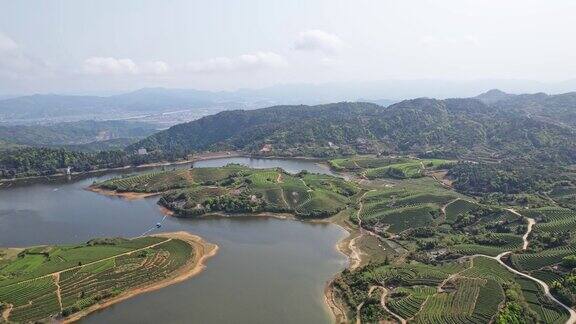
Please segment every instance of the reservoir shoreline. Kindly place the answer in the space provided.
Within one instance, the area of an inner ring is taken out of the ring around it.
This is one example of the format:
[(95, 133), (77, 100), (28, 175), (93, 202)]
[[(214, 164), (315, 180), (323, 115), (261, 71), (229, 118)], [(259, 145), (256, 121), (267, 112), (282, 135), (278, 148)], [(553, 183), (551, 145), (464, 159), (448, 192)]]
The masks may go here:
[[(106, 199), (93, 199), (88, 195), (80, 193), (75, 194), (74, 192), (82, 191), (87, 192), (87, 187), (89, 187), (92, 182), (92, 178), (98, 181), (109, 178), (111, 176), (121, 176), (126, 168), (105, 170), (82, 177), (81, 175), (77, 176), (73, 176), (71, 180), (61, 182), (59, 181), (28, 181), (30, 182), (23, 181), (22, 185), (9, 186), (10, 188), (4, 187), (6, 193), (16, 189), (16, 192), (26, 191), (28, 186), (32, 186), (34, 188), (34, 194), (39, 193), (40, 197), (48, 199), (48, 196), (63, 196), (65, 201), (69, 200), (70, 195), (79, 196), (82, 200), (93, 201), (99, 206), (100, 202), (102, 202), (104, 209), (96, 209), (98, 210), (97, 214), (102, 216), (90, 219), (100, 219), (102, 220), (95, 223), (102, 223), (103, 225), (97, 225), (101, 227), (81, 231), (79, 234), (73, 234), (73, 236), (81, 235), (82, 237), (84, 232), (94, 232), (101, 236), (112, 235), (122, 235), (123, 230), (118, 231), (113, 225), (104, 225), (105, 224), (113, 224), (116, 220), (114, 217), (106, 215), (114, 215), (106, 211), (110, 205), (110, 210), (117, 210), (120, 205), (124, 210), (127, 206), (130, 211), (135, 207), (139, 207), (135, 210), (153, 210), (151, 208), (160, 210), (159, 214), (168, 215), (172, 213), (161, 206), (151, 206), (156, 200), (153, 196), (159, 193), (151, 194), (132, 194), (109, 192), (98, 192), (98, 193), (109, 196), (116, 196), (122, 198), (121, 200), (129, 200), (129, 206), (119, 202), (106, 202)], [(311, 314), (309, 309), (308, 311), (310, 315), (294, 317), (303, 319), (308, 318), (314, 318), (324, 323), (324, 318), (326, 318), (326, 322), (333, 322), (334, 318), (333, 311), (326, 299), (326, 290), (330, 285), (330, 284), (347, 265), (347, 260), (340, 256), (344, 252), (334, 247), (340, 245), (342, 241), (347, 239), (349, 234), (344, 233), (343, 229), (349, 233), (345, 226), (340, 225), (333, 219), (322, 219), (318, 220), (302, 219), (295, 218), (292, 214), (261, 213), (259, 214), (249, 214), (250, 217), (247, 218), (247, 222), (254, 222), (254, 219), (259, 217), (266, 218), (272, 218), (282, 220), (299, 220), (295, 223), (306, 223), (311, 224), (318, 223), (334, 225), (338, 228), (337, 232), (333, 229), (328, 231), (333, 233), (332, 237), (336, 239), (331, 241), (326, 247), (335, 252), (331, 257), (333, 261), (338, 260), (339, 265), (336, 267), (332, 266), (332, 271), (327, 267), (327, 263), (324, 263), (322, 271), (329, 272), (321, 278), (323, 279), (315, 281), (320, 287), (319, 293), (315, 295), (315, 300), (319, 302), (316, 307), (317, 311)], [(215, 162), (203, 163), (200, 165), (194, 165), (194, 167), (205, 167), (222, 166), (228, 163), (240, 163), (245, 164), (251, 167), (260, 168), (268, 168), (281, 167), (294, 174), (300, 170), (307, 170), (310, 172), (317, 173), (332, 172), (326, 164), (320, 166), (309, 159), (289, 158), (266, 157), (252, 156), (246, 156), (245, 154), (227, 155), (214, 156), (199, 158), (192, 160), (182, 161), (176, 164), (182, 164), (193, 163), (197, 161), (212, 160), (216, 160)], [(246, 240), (241, 238), (229, 230), (225, 230), (227, 236), (223, 239), (223, 243), (219, 240), (221, 228), (217, 225), (221, 223), (220, 218), (233, 219), (240, 219), (236, 214), (230, 215), (215, 215), (206, 217), (206, 224), (212, 224), (207, 226), (199, 224), (204, 224), (204, 222), (194, 221), (170, 221), (164, 222), (162, 227), (167, 229), (168, 231), (175, 230), (184, 227), (194, 233), (199, 230), (199, 234), (203, 237), (207, 237), (210, 241), (215, 242), (222, 245), (226, 250), (222, 256), (215, 264), (220, 264), (224, 258), (230, 259), (229, 252), (232, 247), (228, 245), (232, 242), (237, 242), (243, 244)], [(133, 309), (131, 301), (127, 305), (120, 308), (114, 307), (111, 312), (92, 312), (89, 314), (96, 313), (94, 317), (90, 316), (86, 317), (87, 321), (83, 318), (81, 322), (85, 322), (90, 323), (103, 318), (117, 318), (122, 315), (126, 309), (129, 310)], [(279, 234), (285, 232), (285, 230), (279, 231), (279, 228), (285, 225), (273, 225), (279, 232), (274, 236), (265, 235), (263, 236), (246, 236), (252, 238), (247, 241), (252, 241), (265, 243), (269, 240), (274, 240), (278, 237), (283, 237)], [(49, 211), (48, 221), (50, 218), (59, 219), (60, 212)], [(139, 305), (144, 300), (156, 299), (159, 297), (154, 297), (150, 298), (146, 296), (144, 299), (140, 298), (135, 299)], [(20, 202), (19, 200), (15, 206), (26, 206), (26, 198)], [(136, 235), (144, 230), (135, 229), (128, 235)], [(149, 216), (146, 216), (151, 223), (155, 223), (154, 217), (151, 213)], [(137, 212), (130, 212), (132, 221), (136, 220)], [(134, 168), (136, 172), (142, 172), (144, 168), (141, 165), (140, 167)], [(169, 288), (168, 291), (181, 291), (181, 288)], [(247, 247), (241, 245), (238, 249), (234, 248), (233, 251), (245, 249)], [(48, 210), (60, 210), (60, 208), (55, 205)], [(290, 225), (287, 226), (288, 229), (300, 228), (298, 226)], [(296, 243), (296, 245), (290, 243), (291, 248), (285, 247), (290, 250), (294, 246), (298, 246), (302, 243)], [(164, 164), (155, 165), (159, 171)], [(260, 224), (274, 224), (276, 223), (266, 221)], [(282, 238), (284, 240), (290, 240), (290, 236), (288, 235)], [(60, 241), (60, 239), (56, 239), (48, 238), (48, 241)], [(83, 223), (85, 220), (75, 217), (74, 220), (78, 220)], [(219, 274), (214, 276), (218, 277), (221, 276), (220, 270), (215, 270)], [(246, 316), (246, 318), (250, 318), (253, 320), (260, 317), (252, 317)], [(311, 253), (304, 253), (308, 259)], [(212, 278), (212, 274), (209, 275), (202, 278)], [(187, 287), (191, 285), (196, 287), (196, 284), (185, 284)], [(44, 205), (44, 200), (40, 200), (40, 204)], [(11, 240), (20, 241), (25, 241), (14, 238)], [(70, 241), (70, 238), (66, 238), (62, 241)], [(264, 249), (257, 253), (261, 253), (268, 250)], [(324, 311), (318, 311), (319, 306)], [(145, 317), (148, 318), (155, 318), (156, 314), (151, 317)], [(180, 168), (185, 168), (188, 166), (180, 166)], [(166, 294), (159, 292), (160, 296)], [(318, 162), (324, 162), (321, 160), (315, 160)], [(198, 224), (199, 228), (198, 228), (193, 224)], [(231, 261), (225, 261), (226, 265)], [(200, 283), (206, 280), (200, 279)], [(157, 294), (146, 294), (155, 296)], [(205, 317), (212, 317), (210, 316), (201, 315)], [(44, 210), (41, 215), (45, 215)], [(261, 227), (266, 227), (269, 225), (264, 225)], [(306, 276), (311, 275), (307, 272)], [(37, 177), (41, 179), (46, 177)], [(18, 181), (23, 179), (14, 179)], [(74, 205), (80, 205), (79, 202)], [(251, 232), (247, 230), (243, 230), (246, 232)], [(323, 315), (314, 315), (314, 313)], [(147, 166), (151, 168), (155, 166)], [(49, 206), (53, 206), (51, 202)], [(228, 224), (227, 220), (224, 224)], [(334, 235), (338, 235), (338, 237), (334, 237)], [(275, 262), (283, 262), (283, 260)], [(292, 269), (289, 271), (293, 271), (296, 269)], [(14, 207), (17, 208), (24, 208), (22, 207)], [(202, 283), (201, 286), (206, 286)], [(309, 308), (314, 310), (314, 307)], [(342, 234), (335, 234), (339, 232)], [(223, 255), (228, 254), (227, 257)], [(193, 280), (189, 282), (196, 282)], [(235, 224), (237, 221), (233, 221)], [(227, 241), (231, 239), (233, 241)], [(4, 200), (9, 201), (9, 199)], [(212, 271), (207, 272), (212, 273)]]
[[(197, 218), (208, 217), (240, 217), (243, 215), (257, 217), (269, 217), (284, 220), (292, 220), (311, 223), (323, 223), (336, 225), (348, 234), (334, 245), (334, 249), (339, 252), (347, 258), (347, 264), (345, 269), (351, 269), (351, 252), (347, 246), (353, 235), (357, 230), (344, 221), (335, 219), (335, 216), (324, 219), (305, 219), (299, 218), (291, 213), (283, 213), (265, 212), (250, 214), (233, 214), (221, 212), (213, 212)], [(348, 320), (344, 305), (342, 305), (342, 301), (336, 296), (333, 287), (333, 283), (341, 274), (342, 270), (328, 280), (324, 285), (323, 298), (326, 309), (335, 323), (344, 323)], [(148, 197), (161, 195), (164, 192), (148, 193), (126, 192), (119, 192), (112, 190), (107, 190), (91, 185), (87, 190), (97, 193), (109, 196), (115, 196), (123, 199), (130, 200), (143, 199)], [(157, 205), (163, 214), (178, 218), (173, 210), (161, 205)]]

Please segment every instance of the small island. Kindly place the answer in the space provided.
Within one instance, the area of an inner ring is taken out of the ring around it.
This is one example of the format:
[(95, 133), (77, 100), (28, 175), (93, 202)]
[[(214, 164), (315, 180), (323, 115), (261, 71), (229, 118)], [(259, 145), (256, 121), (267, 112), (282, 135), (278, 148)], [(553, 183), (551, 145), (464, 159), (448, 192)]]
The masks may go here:
[(128, 239), (122, 238), (98, 238), (79, 245), (50, 245), (25, 248), (0, 248), (0, 321), (15, 322), (31, 322), (53, 320), (72, 322), (90, 313), (141, 293), (158, 289), (184, 280), (202, 271), (205, 260), (215, 254), (218, 247), (186, 232), (172, 232)]

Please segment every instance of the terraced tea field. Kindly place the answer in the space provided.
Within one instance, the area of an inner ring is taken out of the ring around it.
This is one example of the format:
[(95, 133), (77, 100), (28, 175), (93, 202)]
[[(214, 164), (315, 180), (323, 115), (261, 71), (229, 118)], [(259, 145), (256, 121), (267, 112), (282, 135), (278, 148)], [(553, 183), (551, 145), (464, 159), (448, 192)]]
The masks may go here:
[(414, 178), (418, 178), (424, 176), (426, 170), (436, 169), (448, 164), (453, 163), (453, 161), (437, 159), (417, 159), (401, 157), (396, 158), (386, 157), (355, 157), (346, 159), (335, 159), (330, 161), (330, 165), (335, 169), (339, 171), (350, 171), (364, 176), (370, 179), (383, 178), (405, 179)]
[(8, 306), (9, 310), (6, 314), (7, 320), (12, 322), (32, 322), (46, 319), (67, 317), (100, 302), (130, 291), (138, 287), (145, 287), (172, 277), (194, 258), (195, 251), (191, 243), (181, 239), (165, 237), (142, 237), (133, 239), (96, 239), (84, 244), (72, 246), (52, 246), (24, 249), (18, 255), (3, 261), (0, 267), (0, 302)]
[(159, 203), (175, 212), (177, 216), (197, 216), (209, 213), (223, 212), (228, 213), (282, 212), (292, 213), (300, 217), (325, 217), (333, 215), (347, 208), (353, 201), (352, 197), (357, 193), (358, 189), (356, 185), (332, 176), (305, 173), (296, 175), (289, 174), (280, 169), (251, 169), (237, 165), (230, 165), (219, 168), (201, 168), (185, 170), (178, 170), (113, 179), (94, 185), (98, 188), (120, 191), (130, 190), (136, 192), (163, 192)]
[(576, 211), (567, 208), (551, 207), (534, 209), (527, 211), (527, 215), (537, 220), (534, 230), (537, 231), (548, 232), (554, 234), (567, 231), (576, 231)]
[(514, 266), (523, 271), (531, 271), (560, 263), (563, 257), (576, 254), (576, 245), (572, 244), (568, 246), (549, 249), (533, 253), (521, 253), (512, 255), (511, 259)]

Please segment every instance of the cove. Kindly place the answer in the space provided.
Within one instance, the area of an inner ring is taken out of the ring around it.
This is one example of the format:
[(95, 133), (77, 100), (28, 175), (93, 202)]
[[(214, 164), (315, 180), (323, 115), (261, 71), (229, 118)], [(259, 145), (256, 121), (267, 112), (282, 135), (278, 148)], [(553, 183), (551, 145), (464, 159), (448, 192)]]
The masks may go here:
[[(150, 323), (155, 322), (188, 323), (329, 323), (331, 319), (323, 300), (324, 284), (346, 265), (346, 258), (335, 250), (335, 244), (348, 234), (336, 225), (246, 216), (229, 217), (209, 217), (197, 219), (181, 219), (168, 217), (163, 221), (161, 231), (188, 231), (220, 246), (219, 254), (208, 262), (206, 271), (190, 280), (152, 292), (140, 295), (82, 319), (83, 323)], [(131, 237), (140, 235), (164, 217), (156, 204), (157, 197), (131, 201), (100, 195), (83, 190), (93, 182), (120, 175), (120, 171), (74, 181), (31, 184), (0, 190), (0, 246), (26, 246), (42, 244), (82, 242), (94, 237), (111, 236)], [(238, 163), (257, 168), (280, 167), (290, 172), (305, 170), (310, 172), (329, 173), (328, 169), (311, 161), (275, 159), (253, 159), (241, 157), (227, 158), (194, 162), (194, 167), (221, 166), (230, 163)], [(175, 167), (182, 168), (191, 166), (184, 164)]]

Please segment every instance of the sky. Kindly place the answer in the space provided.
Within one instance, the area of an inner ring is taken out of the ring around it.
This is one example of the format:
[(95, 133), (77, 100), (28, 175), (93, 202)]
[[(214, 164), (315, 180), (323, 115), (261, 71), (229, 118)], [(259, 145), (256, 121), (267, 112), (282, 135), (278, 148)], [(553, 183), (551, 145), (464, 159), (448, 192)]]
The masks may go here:
[(192, 88), (206, 90), (231, 90), (241, 88), (257, 88), (280, 84), (425, 79), (454, 80), (498, 79), (516, 79), (552, 82), (576, 78), (576, 1), (572, 0), (309, 0), (94, 0), (42, 0), (0, 0), (0, 94), (113, 92), (148, 87)]

